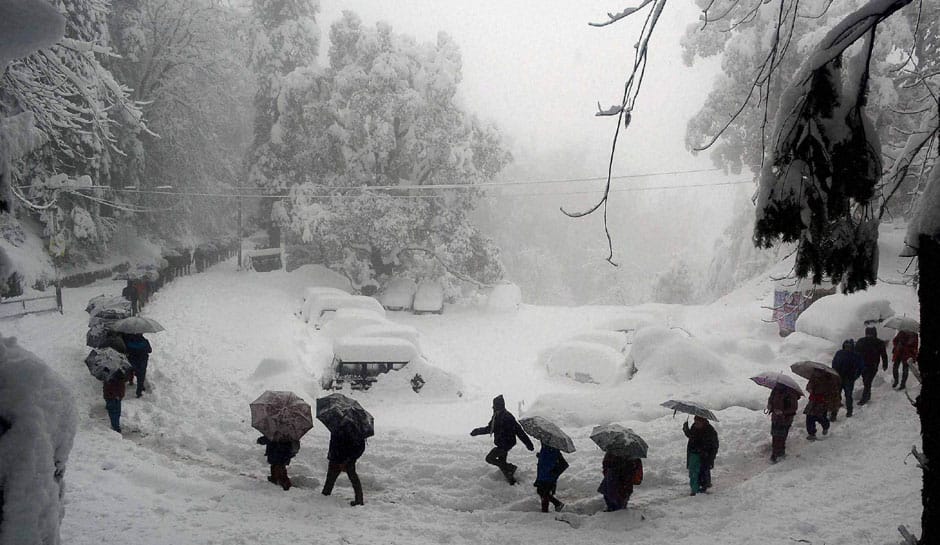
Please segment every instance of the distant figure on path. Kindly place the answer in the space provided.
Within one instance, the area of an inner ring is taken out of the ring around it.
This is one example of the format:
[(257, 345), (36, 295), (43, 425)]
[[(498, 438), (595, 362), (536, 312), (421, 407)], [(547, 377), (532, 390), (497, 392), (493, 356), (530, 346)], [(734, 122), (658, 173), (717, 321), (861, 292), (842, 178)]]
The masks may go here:
[(827, 394), (829, 390), (828, 381), (824, 372), (818, 370), (813, 372), (806, 387), (809, 397), (809, 401), (803, 412), (806, 416), (807, 439), (812, 441), (816, 440), (816, 424), (819, 423), (822, 427), (822, 434), (827, 436), (830, 425), (828, 417), (828, 405), (829, 401)]
[(292, 484), (287, 474), (287, 466), (299, 450), (300, 446), (299, 441), (273, 441), (264, 436), (257, 438), (257, 443), (265, 446), (265, 455), (270, 466), (270, 475), (267, 480), (282, 487), (285, 491), (290, 489)]
[(564, 504), (554, 496), (556, 490), (558, 477), (570, 466), (558, 449), (548, 446), (543, 442), (538, 453), (537, 476), (534, 485), (541, 500), (541, 509), (543, 513), (548, 512), (549, 502), (553, 505), (556, 512), (564, 509)]
[(862, 373), (865, 367), (865, 362), (861, 355), (855, 351), (855, 344), (854, 339), (846, 339), (842, 345), (842, 349), (838, 350), (835, 354), (832, 361), (832, 368), (837, 371), (841, 379), (841, 389), (844, 396), (844, 400), (846, 408), (846, 417), (853, 417), (853, 410), (854, 384), (857, 379)]
[(141, 334), (125, 334), (123, 338), (126, 349), (126, 353), (128, 360), (133, 368), (137, 378), (136, 397), (140, 398), (146, 389), (145, 383), (146, 373), (149, 359), (149, 355), (152, 351), (151, 346), (146, 338)]
[(365, 448), (365, 439), (353, 430), (341, 430), (336, 432), (331, 432), (328, 454), (329, 465), (327, 474), (322, 491), (323, 495), (327, 496), (331, 495), (334, 485), (340, 473), (346, 472), (354, 492), (354, 500), (350, 502), (351, 506), (364, 505), (363, 491), (361, 483), (356, 470), (356, 461), (363, 455)]
[(490, 421), (486, 426), (474, 429), (470, 432), (471, 436), (486, 434), (493, 434), (495, 447), (489, 452), (485, 459), (486, 462), (499, 468), (510, 485), (517, 484), (514, 476), (517, 466), (507, 462), (508, 452), (515, 446), (517, 436), (529, 451), (535, 450), (531, 440), (516, 420), (514, 416), (505, 409), (505, 401), (501, 394), (493, 399), (493, 415)]
[[(893, 341), (893, 348), (892, 353), (893, 365), (892, 369), (893, 377), (892, 389), (896, 387), (900, 390), (905, 389), (908, 376), (910, 363), (917, 360), (918, 356), (919, 341), (919, 337), (917, 333), (899, 330)], [(904, 366), (899, 385), (899, 366)]]
[(855, 349), (861, 356), (864, 362), (864, 368), (861, 375), (863, 382), (863, 393), (859, 403), (860, 406), (865, 405), (871, 399), (871, 388), (873, 380), (878, 373), (879, 360), (884, 370), (886, 370), (888, 365), (888, 358), (886, 350), (886, 342), (877, 337), (877, 328), (868, 326), (865, 330), (865, 336), (857, 340), (855, 344)]
[(121, 295), (131, 303), (131, 307), (132, 315), (137, 315), (139, 310), (138, 301), (138, 293), (134, 285), (132, 280), (127, 280), (127, 285), (123, 289)]
[(642, 460), (618, 455), (607, 451), (602, 463), (603, 479), (598, 490), (604, 497), (607, 512), (625, 509), (635, 485), (641, 484), (643, 475)]
[(121, 403), (126, 391), (126, 377), (122, 371), (118, 371), (107, 380), (103, 382), (103, 396), (110, 421), (112, 430), (121, 433), (120, 419), (121, 415)]
[(786, 442), (791, 425), (797, 412), (799, 396), (798, 392), (782, 384), (777, 384), (772, 390), (767, 403), (767, 411), (771, 416), (772, 453), (770, 461), (774, 463), (786, 456)]
[(687, 452), (687, 468), (689, 472), (689, 481), (691, 490), (690, 495), (694, 496), (699, 492), (704, 492), (711, 487), (711, 472), (719, 446), (719, 440), (716, 432), (707, 419), (699, 416), (694, 416), (693, 425), (690, 427), (687, 421), (683, 424), (683, 432), (688, 437)]

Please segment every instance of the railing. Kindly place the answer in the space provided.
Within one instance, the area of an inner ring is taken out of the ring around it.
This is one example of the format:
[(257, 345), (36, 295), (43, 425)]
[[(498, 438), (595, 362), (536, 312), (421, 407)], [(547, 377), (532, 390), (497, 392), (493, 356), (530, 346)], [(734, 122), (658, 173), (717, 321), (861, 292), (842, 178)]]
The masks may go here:
[[(57, 311), (61, 314), (63, 313), (62, 294), (60, 286), (55, 286), (55, 295), (29, 297), (25, 298), (0, 301), (0, 319), (4, 319), (38, 313)], [(28, 309), (26, 304), (40, 301), (54, 301), (55, 307), (33, 309)], [(8, 310), (6, 308), (13, 309), (16, 307), (3, 307), (6, 305), (21, 305), (22, 310), (17, 312)]]

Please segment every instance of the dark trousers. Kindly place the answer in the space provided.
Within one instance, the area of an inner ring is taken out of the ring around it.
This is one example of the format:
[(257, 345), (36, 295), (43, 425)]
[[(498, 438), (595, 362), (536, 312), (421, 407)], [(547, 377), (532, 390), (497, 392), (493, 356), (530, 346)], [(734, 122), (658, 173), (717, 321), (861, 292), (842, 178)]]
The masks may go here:
[(510, 479), (517, 468), (517, 466), (507, 462), (508, 451), (499, 447), (495, 447), (485, 456), (485, 461), (489, 464), (497, 466), (508, 479)]
[(859, 403), (867, 403), (871, 397), (871, 390), (873, 379), (877, 375), (878, 367), (877, 365), (870, 367), (866, 367), (863, 371), (861, 378), (863, 383), (863, 392)]
[(824, 414), (820, 416), (807, 414), (806, 419), (806, 426), (808, 434), (815, 437), (816, 431), (816, 423), (818, 422), (821, 426), (824, 431), (828, 430), (830, 423), (828, 417)]
[(548, 507), (550, 503), (555, 507), (556, 511), (564, 504), (554, 496), (556, 489), (556, 483), (552, 483), (537, 481), (535, 484), (537, 492), (541, 500), (541, 512), (548, 512)]
[(292, 484), (287, 474), (287, 466), (284, 464), (271, 464), (271, 474), (268, 480), (273, 483), (281, 486), (284, 490), (288, 490), (292, 485)]
[(846, 409), (847, 416), (853, 415), (854, 397), (854, 385), (855, 383), (854, 380), (850, 382), (842, 381), (842, 387), (844, 402)]
[(117, 432), (121, 432), (120, 422), (121, 410), (121, 399), (106, 399), (106, 409), (110, 418), (111, 428)]
[(893, 364), (892, 370), (893, 378), (893, 385), (898, 385), (899, 373), (899, 366), (903, 366), (899, 387), (904, 389), (908, 377), (909, 369), (909, 365), (906, 360), (896, 360)]
[(360, 479), (357, 474), (355, 464), (355, 460), (344, 464), (330, 462), (322, 493), (324, 495), (330, 495), (337, 479), (340, 474), (345, 471), (349, 479), (353, 489), (355, 498), (354, 503), (363, 504), (363, 492)]
[(778, 420), (772, 420), (771, 432), (772, 440), (772, 456), (774, 459), (785, 456), (786, 442), (790, 428), (792, 424), (792, 417)]
[(132, 364), (134, 369), (134, 373), (136, 376), (137, 381), (136, 390), (136, 396), (139, 397), (141, 396), (142, 392), (146, 390), (145, 385), (145, 380), (148, 363), (146, 362), (137, 362), (139, 363)]

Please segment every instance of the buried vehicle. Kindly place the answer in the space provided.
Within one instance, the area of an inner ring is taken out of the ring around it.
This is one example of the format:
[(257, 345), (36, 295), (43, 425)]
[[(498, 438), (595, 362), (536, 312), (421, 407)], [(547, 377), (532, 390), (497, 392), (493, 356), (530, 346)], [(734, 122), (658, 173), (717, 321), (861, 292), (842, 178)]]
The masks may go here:
[(324, 375), (321, 385), (324, 389), (341, 389), (348, 382), (353, 389), (368, 390), (381, 374), (400, 369), (421, 357), (416, 347), (411, 343), (401, 338), (379, 337), (355, 337), (347, 336), (334, 340), (334, 358), (330, 371)]
[(385, 309), (394, 311), (411, 310), (417, 289), (417, 286), (413, 280), (405, 278), (396, 278), (391, 280), (377, 297)]
[(344, 308), (351, 308), (369, 310), (382, 317), (386, 316), (386, 311), (378, 301), (373, 297), (357, 295), (326, 295), (315, 298), (307, 310), (307, 323), (313, 323), (316, 329), (320, 329), (334, 317), (337, 310)]
[(444, 297), (443, 288), (440, 282), (431, 280), (433, 281), (423, 281), (417, 285), (417, 289), (413, 301), (413, 314), (419, 314), (430, 313), (439, 314), (443, 314), (444, 304)]

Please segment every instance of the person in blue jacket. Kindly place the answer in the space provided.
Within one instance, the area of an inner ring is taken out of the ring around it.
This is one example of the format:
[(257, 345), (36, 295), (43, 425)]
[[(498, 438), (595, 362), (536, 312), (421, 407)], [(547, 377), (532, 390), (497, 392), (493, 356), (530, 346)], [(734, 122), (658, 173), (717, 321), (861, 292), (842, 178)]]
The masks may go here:
[(559, 476), (570, 466), (558, 449), (549, 446), (542, 442), (540, 450), (537, 454), (538, 459), (536, 480), (534, 484), (537, 492), (541, 499), (541, 512), (548, 512), (549, 502), (553, 505), (556, 512), (564, 509), (564, 504), (554, 496)]
[(485, 459), (486, 462), (499, 468), (510, 485), (517, 484), (514, 476), (517, 466), (507, 462), (508, 452), (515, 446), (517, 436), (529, 451), (533, 451), (534, 447), (529, 437), (518, 423), (513, 415), (506, 410), (503, 395), (498, 395), (493, 401), (493, 415), (490, 421), (486, 426), (477, 428), (470, 432), (471, 436), (490, 434), (494, 436), (495, 447), (489, 452)]
[[(841, 385), (844, 396), (844, 401), (846, 409), (846, 417), (853, 417), (853, 404), (854, 386), (855, 382), (865, 368), (865, 362), (861, 355), (855, 351), (855, 343), (854, 339), (848, 339), (843, 342), (842, 349), (838, 350), (834, 356), (832, 362), (832, 368), (837, 371), (841, 379)], [(838, 411), (838, 408), (833, 412), (831, 420), (835, 420), (835, 415)]]
[(145, 380), (149, 357), (152, 350), (151, 346), (147, 339), (141, 334), (125, 334), (123, 338), (126, 349), (126, 355), (129, 362), (133, 368), (137, 379), (136, 396), (138, 398), (142, 397), (142, 392), (146, 391)]

